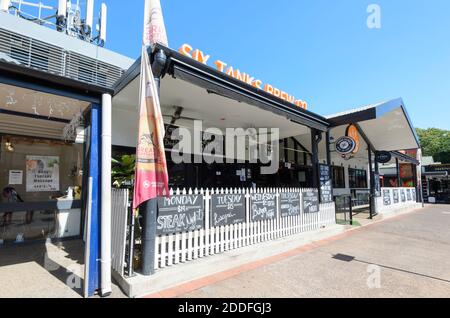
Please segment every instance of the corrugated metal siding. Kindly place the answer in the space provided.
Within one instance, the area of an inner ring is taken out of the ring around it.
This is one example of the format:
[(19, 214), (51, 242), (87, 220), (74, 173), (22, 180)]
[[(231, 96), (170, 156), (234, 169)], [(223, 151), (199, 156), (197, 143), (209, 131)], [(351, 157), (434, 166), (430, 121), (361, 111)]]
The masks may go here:
[(125, 71), (118, 67), (71, 51), (67, 51), (63, 48), (12, 32), (6, 29), (0, 28), (0, 53), (13, 60), (18, 62), (23, 66), (70, 78), (86, 83), (108, 88), (112, 88)]

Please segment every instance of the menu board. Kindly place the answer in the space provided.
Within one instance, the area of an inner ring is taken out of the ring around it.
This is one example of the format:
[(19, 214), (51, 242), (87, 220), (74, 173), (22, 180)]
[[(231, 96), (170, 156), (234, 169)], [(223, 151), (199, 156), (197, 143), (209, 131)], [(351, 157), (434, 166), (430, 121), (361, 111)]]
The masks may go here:
[(298, 192), (288, 192), (286, 193), (280, 193), (279, 206), (280, 204), (280, 214), (282, 218), (291, 216), (295, 216), (300, 215), (300, 193)]
[(198, 230), (204, 228), (204, 201), (202, 195), (181, 195), (179, 196), (172, 196), (169, 198), (162, 198), (158, 199), (157, 235), (163, 235)]
[(405, 191), (404, 189), (401, 189), (401, 202), (406, 202), (406, 198)]
[(236, 224), (243, 223), (246, 221), (246, 203), (244, 194), (221, 194), (217, 195), (212, 195), (211, 202), (211, 227), (217, 227)]
[(251, 202), (250, 206), (251, 208), (250, 213), (251, 221), (255, 222), (259, 221), (270, 220), (277, 218), (276, 197), (276, 193), (256, 193), (251, 195)]
[(383, 201), (385, 206), (388, 206), (392, 204), (391, 201), (391, 199), (390, 190), (383, 190)]
[(333, 202), (333, 197), (332, 182), (331, 175), (330, 166), (326, 165), (319, 165), (320, 182), (321, 198), (322, 203), (328, 203)]
[(303, 192), (303, 210), (305, 214), (310, 213), (318, 213), (319, 211), (319, 204), (318, 191), (316, 190), (313, 190), (309, 191)]
[(407, 199), (408, 201), (412, 201), (411, 189), (407, 189), (406, 192)]
[(393, 192), (393, 196), (394, 204), (398, 204), (399, 202), (399, 191), (398, 189), (394, 189)]

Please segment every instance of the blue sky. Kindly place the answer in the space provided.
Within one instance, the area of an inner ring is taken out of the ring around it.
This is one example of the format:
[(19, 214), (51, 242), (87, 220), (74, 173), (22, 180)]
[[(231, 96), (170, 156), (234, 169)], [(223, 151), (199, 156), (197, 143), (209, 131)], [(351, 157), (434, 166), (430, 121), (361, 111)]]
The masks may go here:
[[(337, 1), (323, 0), (161, 0), (170, 46), (176, 49), (183, 43), (188, 43), (210, 55), (212, 60), (220, 59), (309, 103), (309, 110), (324, 115), (392, 98), (403, 97), (414, 126), (423, 128), (434, 127), (450, 129), (450, 0), (341, 0)], [(115, 0), (105, 0), (109, 7), (108, 22), (108, 39), (106, 47), (131, 57), (138, 57), (140, 50), (144, 0), (121, 1)], [(368, 17), (367, 8), (373, 2), (381, 7), (381, 29), (369, 29), (366, 22)]]

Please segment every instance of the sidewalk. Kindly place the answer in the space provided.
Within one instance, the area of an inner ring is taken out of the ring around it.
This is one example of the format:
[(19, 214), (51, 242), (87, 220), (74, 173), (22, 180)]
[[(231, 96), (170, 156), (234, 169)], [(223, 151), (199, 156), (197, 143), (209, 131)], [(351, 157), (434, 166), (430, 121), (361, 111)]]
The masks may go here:
[[(337, 225), (317, 233), (306, 233), (259, 245), (257, 249), (253, 246), (247, 250), (241, 249), (237, 255), (224, 254), (220, 257), (214, 256), (215, 262), (210, 261), (209, 266), (205, 264), (204, 260), (170, 268), (159, 272), (147, 281), (151, 283), (153, 292), (148, 292), (145, 297), (158, 298), (185, 297), (192, 293), (192, 297), (202, 297), (202, 291), (210, 289), (217, 285), (227, 284), (236, 277), (245, 277), (245, 281), (239, 282), (239, 288), (243, 286), (257, 284), (257, 279), (252, 276), (253, 272), (262, 272), (272, 277), (275, 281), (265, 281), (265, 291), (277, 282), (278, 277), (289, 280), (289, 273), (294, 275), (302, 271), (300, 267), (293, 266), (282, 272), (274, 269), (272, 274), (267, 268), (275, 268), (285, 261), (316, 250), (340, 240), (353, 236), (388, 220), (394, 221), (410, 215), (412, 211), (402, 212), (384, 216), (377, 220), (372, 221), (365, 226), (352, 228)], [(228, 295), (225, 291), (223, 294), (206, 293), (205, 297), (236, 297), (237, 294), (241, 297), (254, 297), (250, 294), (235, 293), (233, 286), (228, 286), (232, 289)], [(293, 297), (293, 295), (285, 292), (277, 295), (271, 294), (269, 289), (269, 293), (258, 297)], [(320, 262), (316, 264), (312, 263), (308, 265), (320, 268), (325, 271), (333, 271), (333, 267), (329, 268)], [(259, 250), (252, 257), (247, 257), (252, 250)], [(209, 272), (213, 267), (217, 271), (213, 273)], [(199, 277), (187, 281), (189, 277)], [(225, 270), (219, 271), (220, 268), (226, 268)], [(138, 276), (136, 280), (142, 280)], [(417, 212), (421, 210), (413, 210)]]

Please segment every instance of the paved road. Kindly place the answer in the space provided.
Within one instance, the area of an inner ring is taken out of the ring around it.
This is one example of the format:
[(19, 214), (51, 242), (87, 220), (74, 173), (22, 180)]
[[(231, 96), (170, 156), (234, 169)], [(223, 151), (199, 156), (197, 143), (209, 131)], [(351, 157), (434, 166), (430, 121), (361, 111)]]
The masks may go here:
[(333, 242), (317, 247), (284, 260), (252, 270), (184, 295), (181, 297), (215, 297), (219, 298), (236, 297), (262, 298), (267, 297), (450, 297), (450, 206), (430, 206), (425, 209), (363, 228)]

